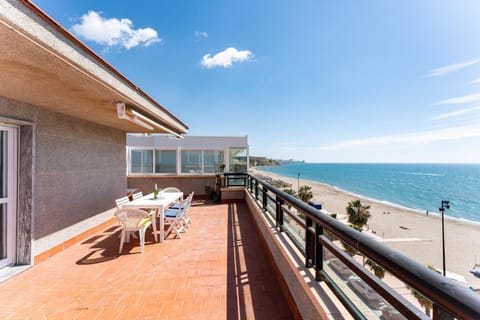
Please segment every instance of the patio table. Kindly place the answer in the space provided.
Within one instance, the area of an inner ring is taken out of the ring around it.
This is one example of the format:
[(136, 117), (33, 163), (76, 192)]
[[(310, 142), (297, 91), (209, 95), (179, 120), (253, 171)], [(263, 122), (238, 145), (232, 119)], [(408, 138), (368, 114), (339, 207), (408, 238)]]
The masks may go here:
[[(160, 242), (164, 242), (164, 209), (178, 200), (183, 198), (183, 192), (169, 192), (163, 193), (161, 191), (155, 199), (153, 193), (148, 194), (140, 198), (133, 201), (127, 203), (122, 206), (125, 207), (144, 209), (152, 209), (153, 220), (152, 218), (153, 233), (155, 238), (155, 242), (158, 242), (157, 237), (158, 233), (160, 236)], [(156, 217), (160, 217), (160, 223), (157, 231)]]

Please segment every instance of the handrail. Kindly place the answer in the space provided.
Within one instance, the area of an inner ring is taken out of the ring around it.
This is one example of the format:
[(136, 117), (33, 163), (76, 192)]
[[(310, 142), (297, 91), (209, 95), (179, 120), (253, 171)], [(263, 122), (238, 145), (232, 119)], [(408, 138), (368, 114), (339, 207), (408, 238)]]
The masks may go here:
[(398, 292), (394, 291), (393, 289), (381, 282), (372, 274), (364, 272), (363, 267), (346, 253), (333, 244), (328, 238), (323, 235), (318, 238), (324, 247), (325, 247), (337, 257), (360, 277), (367, 283), (387, 301), (409, 319), (424, 319), (428, 317), (410, 303), (402, 301), (403, 299)]
[[(320, 211), (258, 178), (250, 174), (226, 174), (227, 182), (230, 177), (245, 177), (245, 186), (248, 192), (252, 193), (253, 197), (262, 203), (263, 209), (266, 208), (267, 193), (271, 193), (275, 196), (268, 195), (272, 200), (276, 198), (276, 227), (283, 232), (283, 216), (284, 212), (281, 207), (285, 202), (305, 214), (305, 244), (305, 259), (307, 267), (313, 267), (316, 271), (318, 281), (323, 271), (323, 247), (327, 244), (323, 235), (325, 230), (331, 233), (383, 267), (390, 273), (432, 301), (434, 310), (433, 319), (444, 319), (446, 311), (459, 319), (480, 319), (480, 296), (472, 291), (437, 273), (430, 270), (418, 262), (379, 242), (333, 218), (321, 210)], [(400, 307), (396, 304), (392, 304), (401, 312), (410, 316), (414, 314), (420, 319), (424, 317), (412, 310), (408, 303)], [(365, 282), (376, 288), (381, 285), (380, 291), (388, 290), (383, 282), (372, 278)], [(263, 191), (263, 199), (258, 199), (258, 191), (261, 187)], [(332, 253), (338, 256), (338, 251)]]
[(240, 185), (236, 185), (235, 183), (235, 186), (246, 186), (248, 175), (249, 174), (243, 173), (226, 173), (222, 174), (224, 175), (226, 179), (225, 184), (226, 188), (230, 186), (229, 182), (231, 181), (229, 180), (243, 180), (243, 183)]

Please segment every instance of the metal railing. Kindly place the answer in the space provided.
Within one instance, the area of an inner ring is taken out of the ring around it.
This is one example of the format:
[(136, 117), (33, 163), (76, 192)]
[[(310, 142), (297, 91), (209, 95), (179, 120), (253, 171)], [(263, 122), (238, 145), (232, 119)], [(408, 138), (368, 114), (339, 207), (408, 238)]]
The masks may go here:
[(224, 173), (225, 178), (225, 185), (226, 187), (235, 186), (246, 186), (247, 180), (248, 175), (245, 173)]
[[(480, 296), (450, 279), (444, 277), (412, 259), (361, 233), (262, 180), (250, 174), (230, 174), (225, 174), (227, 187), (231, 185), (228, 179), (236, 179), (234, 185), (243, 185), (262, 209), (273, 217), (278, 230), (287, 234), (304, 255), (306, 267), (314, 269), (316, 281), (325, 281), (334, 291), (354, 317), (360, 319), (367, 318), (351, 298), (351, 294), (346, 294), (344, 290), (354, 290), (374, 291), (381, 301), (377, 306), (372, 307), (380, 319), (398, 319), (402, 316), (388, 316), (387, 310), (395, 310), (407, 319), (429, 319), (431, 318), (370, 272), (335, 243), (342, 242), (374, 261), (391, 274), (432, 302), (433, 310), (433, 319), (480, 319)], [(374, 304), (376, 295), (372, 295), (364, 301), (367, 305)], [(340, 282), (336, 278), (342, 277), (347, 280)]]

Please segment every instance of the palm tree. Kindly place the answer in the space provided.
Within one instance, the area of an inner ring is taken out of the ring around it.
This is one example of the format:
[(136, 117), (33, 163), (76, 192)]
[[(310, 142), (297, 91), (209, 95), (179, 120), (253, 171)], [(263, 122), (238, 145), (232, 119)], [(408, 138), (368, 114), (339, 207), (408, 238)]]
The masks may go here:
[(346, 253), (353, 257), (357, 254), (357, 250), (356, 248), (351, 246), (344, 241), (342, 239), (341, 242), (344, 248)]
[(296, 191), (290, 188), (285, 188), (287, 189), (283, 189), (283, 193), (284, 192), (294, 197), (297, 197), (297, 195)]
[(313, 198), (312, 186), (304, 185), (299, 188), (298, 194), (298, 198), (304, 202), (307, 202)]
[[(412, 293), (422, 308), (423, 307), (425, 310), (425, 314), (430, 317), (431, 313), (432, 308), (433, 310), (433, 305), (432, 301), (414, 289), (410, 287), (406, 286)], [(426, 266), (431, 270), (440, 274), (441, 274), (434, 266), (430, 265)]]
[(372, 260), (371, 259), (367, 259), (366, 261), (366, 265), (370, 267), (370, 269), (379, 279), (383, 279), (385, 277), (386, 271), (385, 269)]
[(363, 206), (360, 200), (352, 200), (347, 204), (346, 211), (349, 216), (348, 221), (355, 229), (361, 231), (366, 224), (367, 226), (368, 220), (370, 217), (370, 212), (367, 210), (370, 209), (370, 205)]
[[(283, 189), (284, 192), (296, 198), (297, 198), (297, 192), (294, 190), (290, 188), (287, 188)], [(288, 209), (291, 209), (291, 204), (287, 202)], [(305, 216), (302, 216), (302, 220), (304, 217)]]
[(432, 308), (433, 308), (433, 302), (421, 294), (417, 291), (412, 288), (409, 288), (416, 299), (422, 308), (423, 307), (425, 310), (425, 314), (430, 317)]
[[(363, 227), (367, 224), (370, 214), (368, 210), (371, 207), (362, 205), (360, 200), (354, 200), (349, 202), (347, 208), (346, 206), (346, 211), (349, 216), (348, 221), (350, 224), (350, 226), (360, 232), (362, 232)], [(342, 244), (349, 255), (353, 256), (357, 254), (357, 250), (353, 247), (342, 241)], [(364, 263), (365, 266), (365, 257), (363, 257)]]

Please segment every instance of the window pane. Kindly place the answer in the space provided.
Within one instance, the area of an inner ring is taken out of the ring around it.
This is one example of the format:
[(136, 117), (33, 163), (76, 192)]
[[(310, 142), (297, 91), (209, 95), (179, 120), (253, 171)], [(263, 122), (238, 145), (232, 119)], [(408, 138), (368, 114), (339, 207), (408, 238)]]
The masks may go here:
[(0, 260), (5, 259), (7, 256), (7, 208), (7, 204), (3, 203), (5, 204), (0, 204)]
[(131, 150), (131, 173), (153, 173), (153, 150)]
[(156, 150), (155, 153), (155, 173), (176, 173), (176, 151), (174, 150)]
[(0, 131), (0, 198), (3, 198), (7, 197), (7, 184), (8, 180), (7, 171), (7, 149), (8, 145), (7, 142), (7, 138), (8, 132), (6, 131)]
[(247, 152), (246, 148), (230, 148), (230, 172), (241, 173), (246, 173), (247, 171)]
[(181, 153), (181, 172), (184, 173), (201, 173), (201, 151), (183, 150)]
[(220, 167), (220, 166), (224, 165), (224, 153), (223, 151), (215, 150), (205, 150), (204, 153), (204, 173), (219, 173), (223, 171)]

